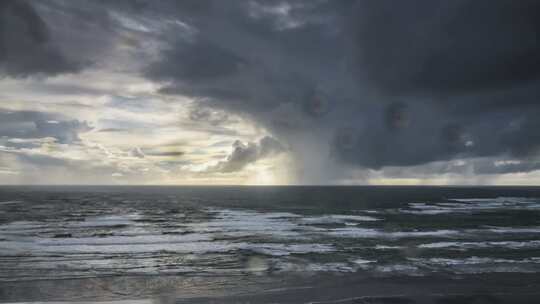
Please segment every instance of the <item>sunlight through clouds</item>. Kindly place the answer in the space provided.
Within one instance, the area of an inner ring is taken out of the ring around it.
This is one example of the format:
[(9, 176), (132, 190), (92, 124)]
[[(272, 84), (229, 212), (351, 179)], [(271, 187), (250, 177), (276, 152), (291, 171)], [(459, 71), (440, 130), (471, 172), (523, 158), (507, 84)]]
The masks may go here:
[[(472, 2), (423, 3), (417, 11), (405, 2), (391, 8), (385, 1), (286, 1), (272, 4), (262, 1), (149, 2), (143, 1), (19, 1), (0, 6), (4, 17), (0, 22), (0, 96), (0, 183), (211, 184), (537, 184), (540, 180), (540, 130), (538, 120), (538, 68), (520, 54), (537, 54), (537, 45), (528, 38), (536, 36), (537, 20), (527, 13), (538, 5), (527, 0), (523, 6), (494, 3), (487, 9)], [(465, 7), (470, 11), (459, 24), (450, 12), (462, 12)], [(511, 26), (496, 21), (498, 17), (513, 21), (519, 15), (522, 21)], [(509, 43), (486, 45), (482, 41), (500, 41)], [(466, 24), (473, 24), (479, 31), (470, 31)], [(456, 33), (446, 38), (449, 26)]]

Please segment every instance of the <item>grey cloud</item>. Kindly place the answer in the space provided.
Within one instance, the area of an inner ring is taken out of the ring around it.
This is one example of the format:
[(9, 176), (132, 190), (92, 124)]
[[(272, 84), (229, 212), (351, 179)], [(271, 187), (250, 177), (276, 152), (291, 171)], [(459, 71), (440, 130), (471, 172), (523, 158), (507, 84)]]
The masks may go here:
[(219, 141), (214, 143), (209, 146), (211, 147), (227, 147), (231, 145), (231, 141), (227, 140), (223, 140), (225, 141)]
[(0, 155), (5, 154), (10, 154), (15, 156), (22, 164), (32, 165), (40, 167), (45, 166), (68, 166), (70, 161), (65, 159), (44, 155), (22, 153), (18, 151), (0, 151)]
[(174, 161), (169, 160), (165, 161), (159, 161), (156, 165), (165, 170), (170, 170), (171, 168), (181, 166), (193, 164), (189, 161), (185, 160), (176, 160)]
[(184, 141), (174, 141), (172, 142), (162, 143), (153, 145), (149, 145), (140, 147), (136, 147), (130, 150), (129, 153), (130, 156), (142, 158), (147, 157), (178, 157), (182, 156), (186, 153), (179, 149), (186, 144)]
[(67, 58), (61, 51), (52, 39), (48, 26), (42, 18), (30, 4), (24, 1), (1, 1), (0, 6), (0, 73), (6, 75), (19, 77), (23, 77), (35, 74), (56, 75), (56, 74), (80, 71), (81, 65)]
[(285, 151), (286, 149), (281, 143), (274, 138), (269, 136), (265, 136), (260, 140), (259, 145), (259, 158), (263, 158), (278, 153)]
[(0, 151), (0, 163), (5, 164), (14, 171), (18, 172), (18, 174), (10, 176), (6, 179), (2, 180), (2, 183), (14, 184), (100, 184), (113, 182), (110, 178), (113, 173), (117, 172), (118, 168), (113, 165), (107, 165), (81, 160), (66, 159), (56, 157), (24, 152), (26, 151)]
[[(200, 107), (240, 113), (260, 124), (295, 154), (300, 170), (323, 174), (317, 181), (323, 181), (332, 164), (337, 169), (348, 167), (379, 169), (399, 167), (410, 168), (459, 159), (498, 158), (505, 157), (520, 160), (522, 165), (496, 166), (492, 162), (478, 163), (478, 172), (536, 171), (535, 158), (540, 150), (540, 128), (538, 124), (540, 89), (539, 3), (532, 0), (477, 0), (435, 1), (428, 0), (394, 1), (389, 0), (321, 1), (116, 1), (80, 2), (52, 1), (49, 6), (70, 16), (74, 29), (53, 29), (66, 53), (97, 59), (105, 51), (93, 45), (107, 46), (132, 34), (138, 45), (151, 41), (160, 47), (159, 56), (151, 63), (145, 51), (130, 50), (137, 62), (147, 65), (141, 72), (145, 78), (163, 83), (160, 93), (185, 95), (196, 98)], [(235, 152), (215, 170), (233, 172), (260, 158), (261, 143), (237, 144)], [(210, 125), (197, 128), (226, 135), (235, 133), (221, 126), (227, 117), (215, 117), (205, 110), (195, 109), (190, 114), (189, 128), (204, 121)], [(130, 29), (115, 13), (132, 19), (151, 29), (150, 34)], [(171, 26), (152, 27), (152, 20), (159, 20)], [(45, 20), (53, 26), (56, 22), (49, 11)], [(65, 37), (78, 37), (68, 43)], [(79, 38), (74, 32), (86, 33)]]
[(354, 18), (354, 25), (359, 29), (355, 36), (359, 58), (359, 69), (367, 79), (371, 79), (384, 90), (425, 90), (437, 93), (456, 93), (466, 91), (516, 85), (532, 80), (537, 80), (540, 75), (540, 57), (538, 53), (539, 43), (537, 37), (540, 24), (538, 20), (539, 2), (526, 0), (518, 3), (509, 0), (479, 1), (460, 0), (456, 1), (436, 1), (416, 0), (396, 3), (390, 0), (381, 1), (358, 1), (356, 9), (352, 10)]
[[(10, 76), (24, 77), (36, 74), (53, 75), (64, 73), (74, 73), (88, 67), (128, 72), (135, 72), (151, 53), (160, 38), (161, 32), (174, 19), (164, 20), (160, 19), (174, 3), (147, 1), (66, 1), (62, 0), (34, 1), (22, 0), (18, 1), (3, 1), (0, 5), (0, 38), (0, 68), (2, 73)], [(50, 83), (52, 90), (65, 91), (89, 90), (87, 88), (55, 87)]]
[(209, 108), (196, 106), (190, 110), (189, 117), (192, 121), (197, 122), (201, 122), (208, 123), (213, 126), (218, 126), (228, 122), (230, 122), (230, 118), (228, 114), (221, 111), (216, 111)]
[(529, 156), (537, 153), (540, 146), (540, 142), (537, 138), (537, 123), (534, 117), (538, 114), (538, 110), (534, 110), (527, 113), (516, 113), (505, 111), (488, 111), (471, 117), (455, 116), (430, 104), (411, 103), (397, 111), (391, 104), (386, 110), (373, 113), (374, 117), (365, 121), (364, 125), (348, 128), (348, 136), (350, 140), (345, 144), (341, 143), (343, 135), (337, 133), (333, 142), (333, 149), (338, 158), (363, 166), (378, 168), (385, 166), (408, 166), (454, 158), (495, 156), (508, 154), (517, 157)]
[[(537, 154), (540, 147), (540, 129), (537, 124), (540, 72), (539, 44), (536, 38), (540, 29), (537, 1), (517, 2), (508, 0), (486, 1), (463, 0), (448, 2), (421, 0), (401, 2), (384, 1), (290, 1), (288, 10), (282, 14), (254, 14), (253, 8), (236, 2), (218, 15), (216, 11), (203, 11), (191, 16), (191, 24), (199, 30), (195, 38), (188, 41), (171, 40), (170, 48), (163, 51), (161, 60), (151, 65), (146, 76), (152, 79), (169, 81), (163, 93), (190, 95), (216, 107), (248, 114), (267, 126), (279, 140), (298, 146), (311, 139), (314, 132), (319, 133), (319, 150), (331, 152), (320, 160), (377, 169), (389, 166), (413, 166), (458, 158), (494, 157), (504, 155), (521, 158)], [(238, 159), (253, 159), (251, 147), (240, 148)], [(290, 18), (291, 26), (277, 26), (280, 18)], [(274, 116), (285, 108), (290, 108), (287, 115)], [(202, 25), (202, 18), (214, 17), (208, 24)], [(270, 7), (275, 4), (261, 1), (257, 5)]]
[(104, 129), (100, 129), (96, 132), (110, 133), (123, 132), (129, 132), (129, 130), (128, 129), (116, 128), (105, 128)]
[(151, 152), (146, 152), (146, 155), (152, 156), (169, 157), (178, 157), (184, 155), (185, 153), (181, 151), (149, 151)]
[(37, 135), (42, 137), (47, 136), (55, 137), (61, 143), (69, 143), (81, 140), (79, 139), (79, 133), (83, 133), (91, 130), (93, 128), (86, 122), (82, 122), (77, 120), (59, 121), (47, 121), (39, 120), (35, 122), (37, 131)]
[(208, 170), (212, 172), (214, 171), (225, 173), (240, 171), (249, 164), (256, 162), (257, 160), (272, 156), (273, 155), (278, 154), (286, 150), (282, 144), (272, 137), (266, 136), (257, 143), (252, 142), (244, 143), (238, 140), (233, 143), (233, 150), (226, 160), (220, 162)]
[[(170, 49), (164, 51), (162, 55), (165, 60), (156, 63), (149, 68), (148, 75), (152, 77), (167, 79), (184, 79), (194, 83), (211, 80), (211, 79), (228, 76), (238, 71), (241, 65), (245, 63), (243, 59), (236, 55), (231, 51), (217, 45), (206, 42), (198, 42), (194, 44), (186, 43), (179, 43)], [(171, 65), (168, 58), (183, 58), (177, 65)]]
[(134, 147), (136, 148), (131, 149), (128, 153), (129, 156), (139, 158), (144, 158), (145, 156), (144, 152), (138, 147)]
[(38, 148), (47, 143), (54, 141), (56, 139), (50, 138), (11, 138), (4, 136), (0, 138), (0, 146), (2, 146), (8, 151), (14, 151), (17, 149), (27, 149)]
[(513, 161), (496, 161), (489, 162), (485, 161), (485, 162), (475, 164), (474, 169), (475, 174), (494, 174), (517, 173), (524, 173), (533, 171), (540, 170), (540, 161), (536, 160), (526, 160), (511, 162)]
[(239, 130), (234, 129), (217, 125), (201, 125), (200, 123), (186, 122), (181, 122), (178, 126), (184, 127), (191, 130), (192, 131), (196, 131), (215, 134), (216, 135), (232, 136), (236, 136), (239, 134)]
[(327, 33), (326, 29), (318, 24), (308, 23), (299, 28), (283, 30), (276, 28), (273, 23), (251, 15), (249, 2), (239, 1), (226, 2), (219, 2), (219, 9), (207, 12), (206, 16), (192, 16), (191, 24), (199, 30), (195, 38), (190, 40), (174, 39), (168, 47), (163, 50), (160, 60), (152, 64), (146, 72), (147, 77), (168, 82), (162, 92), (172, 94), (178, 93), (203, 99), (222, 107), (244, 111), (270, 110), (278, 104), (289, 100), (302, 98), (314, 89), (313, 81), (309, 75), (315, 75), (316, 79), (322, 71), (318, 70), (322, 60), (328, 62), (336, 58), (331, 33)]
[(2, 110), (0, 113), (0, 135), (9, 138), (19, 138), (23, 139), (32, 138), (43, 138), (50, 137), (54, 138), (60, 143), (71, 143), (80, 141), (79, 134), (89, 131), (93, 128), (87, 122), (67, 119), (59, 115), (49, 113), (33, 111), (8, 111)]
[(426, 177), (435, 178), (447, 175), (452, 175), (459, 184), (460, 177), (467, 179), (476, 178), (480, 181), (486, 181), (501, 174), (518, 173), (525, 173), (537, 170), (540, 170), (540, 161), (537, 159), (530, 159), (518, 160), (502, 156), (504, 157), (488, 157), (474, 158), (455, 160), (450, 162), (444, 161), (438, 161), (414, 166), (402, 167), (395, 167), (391, 166), (383, 168), (378, 172), (385, 176), (400, 178), (411, 178)]

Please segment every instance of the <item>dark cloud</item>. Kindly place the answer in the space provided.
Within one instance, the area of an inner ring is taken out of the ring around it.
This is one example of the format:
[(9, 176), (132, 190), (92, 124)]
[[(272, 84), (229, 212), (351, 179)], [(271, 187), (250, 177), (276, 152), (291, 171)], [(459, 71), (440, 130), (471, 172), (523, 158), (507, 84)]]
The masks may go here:
[(112, 133), (121, 132), (129, 132), (129, 130), (128, 129), (116, 128), (105, 128), (104, 129), (100, 129), (96, 132)]
[(539, 113), (537, 109), (528, 113), (521, 111), (514, 112), (502, 111), (485, 111), (480, 115), (474, 115), (467, 117), (452, 115), (448, 112), (433, 105), (422, 103), (411, 103), (404, 107), (396, 107), (391, 103), (384, 111), (372, 113), (376, 116), (370, 118), (362, 125), (348, 128), (345, 138), (349, 138), (344, 145), (342, 134), (338, 132), (335, 136), (333, 142), (333, 153), (340, 159), (363, 166), (377, 169), (386, 166), (409, 166), (418, 165), (435, 161), (448, 160), (455, 158), (467, 158), (506, 155), (516, 157), (530, 156), (537, 154), (540, 147), (540, 142), (537, 138), (537, 120), (533, 117)]
[(225, 173), (240, 171), (249, 164), (256, 162), (258, 160), (278, 154), (286, 150), (282, 144), (272, 137), (266, 136), (257, 143), (252, 142), (244, 143), (238, 140), (233, 143), (233, 150), (226, 160), (220, 162), (208, 170), (212, 172), (214, 171)]
[(216, 44), (203, 41), (181, 41), (176, 43), (169, 49), (163, 51), (161, 60), (154, 63), (145, 71), (146, 76), (152, 79), (172, 83), (160, 90), (165, 94), (183, 94), (198, 98), (219, 101), (235, 101), (248, 99), (250, 94), (244, 89), (238, 90), (241, 73), (246, 69), (248, 60), (237, 55), (234, 50)]
[[(320, 25), (327, 20), (311, 20), (308, 15), (313, 6), (306, 2), (299, 2), (289, 8), (289, 4), (276, 2), (259, 2), (231, 1), (226, 3), (222, 2), (214, 2), (213, 9), (205, 10), (187, 19), (195, 29), (197, 34), (189, 39), (171, 37), (171, 43), (163, 49), (160, 60), (150, 65), (144, 74), (151, 79), (165, 82), (169, 84), (162, 89), (163, 93), (189, 95), (226, 108), (247, 112), (271, 110), (279, 104), (294, 99), (300, 104), (306, 104), (306, 111), (313, 111), (321, 91), (316, 89), (317, 82), (310, 75), (319, 79), (321, 60), (325, 63), (334, 62), (336, 58), (334, 35), (328, 27)], [(277, 26), (278, 19), (286, 20), (290, 25), (284, 28)], [(296, 15), (304, 7), (308, 12)], [(318, 100), (324, 103), (326, 99), (322, 98)], [(179, 11), (178, 15), (182, 16), (184, 12)], [(296, 22), (303, 25), (296, 27)]]
[(359, 68), (366, 78), (373, 79), (382, 90), (425, 90), (443, 94), (499, 87), (518, 85), (526, 81), (537, 80), (540, 75), (540, 62), (538, 33), (540, 29), (539, 12), (540, 5), (537, 1), (525, 0), (518, 3), (510, 0), (484, 1), (440, 1), (418, 0), (397, 3), (390, 0), (381, 1), (359, 1), (354, 12), (355, 19), (358, 30), (355, 38), (359, 55)]
[(190, 110), (189, 117), (192, 121), (197, 122), (201, 122), (208, 123), (213, 126), (218, 126), (231, 121), (231, 120), (228, 114), (221, 111), (215, 111), (215, 110), (203, 107), (195, 107)]
[(504, 161), (497, 161), (493, 162), (480, 162), (475, 164), (474, 171), (477, 174), (494, 174), (517, 173), (525, 173), (537, 170), (540, 170), (540, 161), (518, 161), (514, 162)]
[[(13, 23), (31, 19), (19, 39), (4, 34), (0, 44), (0, 66), (5, 65), (12, 41), (42, 49), (49, 46), (55, 49), (53, 32), (66, 54), (97, 59), (113, 45), (130, 37), (129, 59), (144, 67), (141, 75), (163, 85), (159, 93), (194, 97), (199, 105), (192, 109), (186, 126), (225, 135), (233, 135), (234, 131), (221, 127), (229, 121), (226, 112), (240, 113), (264, 127), (294, 154), (298, 164), (306, 172), (316, 172), (314, 166), (321, 164), (320, 174), (326, 175), (329, 162), (339, 168), (352, 167), (378, 169), (393, 167), (417, 168), (436, 162), (464, 159), (477, 163), (479, 172), (535, 171), (540, 145), (540, 51), (540, 2), (532, 0), (467, 0), (445, 1), (420, 0), (404, 1), (383, 0), (333, 1), (262, 1), (105, 1), (77, 2), (55, 1), (40, 6), (52, 7), (43, 20), (31, 6), (23, 4), (22, 14), (13, 13), (14, 6), (0, 6)], [(265, 155), (264, 147), (273, 143), (236, 143), (232, 154), (214, 169), (223, 172), (237, 171)], [(478, 159), (506, 159), (516, 159), (521, 162), (496, 166), (491, 160), (479, 163)], [(137, 98), (115, 101), (117, 106), (137, 105), (143, 102)], [(44, 133), (62, 133), (48, 124), (41, 124)], [(157, 56), (144, 50), (147, 43), (159, 48)], [(47, 67), (19, 68), (22, 75)], [(51, 59), (46, 62), (62, 68), (61, 60)], [(50, 11), (63, 12), (67, 19), (58, 18)], [(76, 125), (63, 124), (65, 129), (77, 129)], [(12, 24), (2, 20), (2, 31)], [(44, 52), (35, 55), (36, 60), (50, 53)], [(74, 25), (70, 28), (64, 27), (59, 20)], [(49, 73), (56, 73), (70, 70), (65, 67)]]
[(182, 156), (186, 153), (179, 150), (177, 147), (186, 144), (183, 142), (170, 142), (172, 143), (161, 144), (153, 146), (140, 147), (136, 147), (132, 149), (127, 154), (132, 157), (142, 158), (149, 157), (178, 157)]
[(487, 178), (501, 174), (516, 173), (525, 173), (537, 170), (540, 170), (540, 162), (538, 158), (524, 159), (519, 160), (515, 159), (491, 157), (485, 157), (481, 158), (476, 158), (461, 160), (456, 160), (449, 162), (434, 162), (418, 166), (406, 167), (387, 167), (382, 170), (387, 176), (402, 178), (421, 177), (436, 177), (445, 174), (450, 174), (468, 177), (482, 176)]
[[(199, 42), (195, 44), (186, 43), (174, 45), (171, 49), (165, 50), (163, 56), (166, 60), (154, 63), (148, 72), (149, 76), (158, 78), (169, 79), (184, 79), (194, 83), (215, 79), (215, 78), (226, 77), (238, 71), (241, 65), (245, 63), (241, 58), (225, 48), (206, 42)], [(183, 60), (179, 61), (177, 65), (171, 65), (167, 58), (182, 58)]]
[[(190, 95), (216, 107), (248, 114), (269, 128), (280, 141), (290, 143), (293, 149), (314, 140), (312, 134), (318, 133), (319, 151), (330, 151), (321, 162), (332, 160), (341, 163), (376, 169), (392, 166), (414, 166), (453, 159), (504, 156), (522, 158), (537, 154), (540, 147), (540, 129), (537, 125), (540, 93), (540, 23), (538, 2), (528, 0), (517, 2), (509, 0), (481, 1), (460, 0), (452, 2), (420, 0), (398, 2), (389, 0), (367, 1), (307, 1), (234, 3), (223, 10), (205, 8), (190, 16), (190, 23), (198, 31), (192, 40), (174, 40), (161, 54), (161, 59), (150, 66), (146, 74), (149, 78), (167, 82), (163, 93)], [(252, 147), (239, 147), (238, 159), (253, 159)], [(202, 21), (210, 17), (211, 21), (203, 26)]]
[(57, 114), (33, 111), (10, 111), (2, 110), (0, 113), (0, 137), (24, 139), (33, 138), (44, 138), (49, 137), (53, 138), (60, 143), (73, 143), (80, 141), (79, 134), (92, 130), (86, 121), (73, 120), (67, 119)]
[(78, 63), (73, 62), (64, 55), (52, 39), (48, 26), (42, 18), (30, 4), (24, 1), (2, 1), (0, 4), (0, 73), (6, 75), (19, 77), (23, 77), (35, 74), (39, 74), (54, 75), (62, 73), (74, 72), (78, 71), (81, 67)]
[(149, 151), (151, 152), (146, 152), (146, 155), (151, 156), (172, 157), (178, 157), (184, 155), (185, 153), (181, 151)]

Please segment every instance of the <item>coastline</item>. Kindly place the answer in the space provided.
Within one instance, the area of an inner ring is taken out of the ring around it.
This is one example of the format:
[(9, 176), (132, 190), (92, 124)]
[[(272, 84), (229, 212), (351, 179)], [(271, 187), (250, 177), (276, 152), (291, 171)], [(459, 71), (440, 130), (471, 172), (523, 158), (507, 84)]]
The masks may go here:
[(443, 304), (474, 303), (537, 303), (540, 299), (540, 274), (527, 274), (498, 273), (453, 277), (436, 276), (414, 277), (409, 276), (378, 278), (361, 276), (357, 274), (339, 275), (318, 275), (309, 277), (293, 276), (285, 276), (275, 281), (261, 284), (264, 279), (251, 277), (241, 286), (229, 286), (218, 278), (166, 276), (140, 277), (118, 277), (66, 280), (52, 280), (0, 283), (0, 297), (3, 303), (103, 303), (165, 304), (176, 303), (346, 303), (439, 303)]

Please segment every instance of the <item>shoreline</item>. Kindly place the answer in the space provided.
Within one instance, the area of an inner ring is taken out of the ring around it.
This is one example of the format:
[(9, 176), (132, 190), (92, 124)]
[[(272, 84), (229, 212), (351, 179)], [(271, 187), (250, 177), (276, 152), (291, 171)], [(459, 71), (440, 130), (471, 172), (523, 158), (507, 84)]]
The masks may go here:
[(5, 303), (103, 303), (121, 304), (126, 303), (144, 304), (197, 303), (376, 303), (439, 303), (443, 304), (474, 303), (537, 303), (540, 299), (540, 274), (508, 273), (469, 275), (454, 278), (439, 276), (411, 277), (366, 277), (355, 274), (343, 275), (317, 275), (309, 277), (303, 277), (295, 275), (272, 278), (272, 283), (261, 277), (246, 277), (245, 284), (227, 285), (226, 278), (212, 277), (189, 277), (173, 276), (123, 277), (88, 279), (31, 281), (0, 283), (0, 302)]

